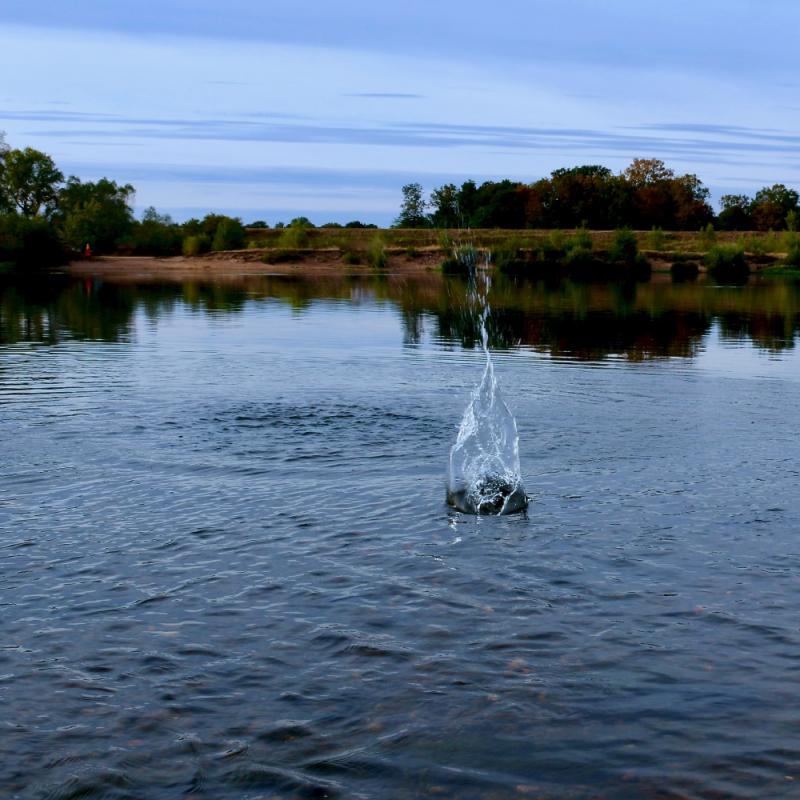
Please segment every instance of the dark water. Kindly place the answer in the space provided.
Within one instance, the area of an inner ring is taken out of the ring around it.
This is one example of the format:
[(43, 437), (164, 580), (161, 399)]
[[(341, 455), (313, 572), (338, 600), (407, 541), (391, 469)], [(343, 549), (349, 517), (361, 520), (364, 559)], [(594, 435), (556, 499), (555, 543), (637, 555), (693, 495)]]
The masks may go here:
[(800, 354), (800, 288), (785, 282), (723, 288), (704, 284), (613, 286), (495, 284), (491, 325), (497, 375), (519, 424), (523, 478), (533, 500), (527, 516), (476, 519), (450, 512), (443, 501), (447, 454), (482, 361), (461, 283), (430, 279), (298, 280), (259, 278), (214, 285), (119, 285), (64, 280), (0, 286), (0, 798), (649, 798), (800, 797)]

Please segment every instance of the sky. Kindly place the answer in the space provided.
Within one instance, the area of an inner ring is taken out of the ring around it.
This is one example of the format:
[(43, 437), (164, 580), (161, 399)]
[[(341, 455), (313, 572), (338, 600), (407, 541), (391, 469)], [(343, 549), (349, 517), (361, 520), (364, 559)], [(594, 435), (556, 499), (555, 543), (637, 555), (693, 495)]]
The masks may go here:
[(508, 178), (531, 182), (565, 165), (602, 164), (619, 172), (635, 157), (659, 157), (679, 173), (697, 173), (718, 199), (723, 193), (749, 193), (779, 181), (800, 190), (800, 72), (796, 64), (800, 4), (795, 0), (497, 0), (493, 3), (413, 0), (380, 4), (372, 0), (224, 0), (139, 0), (135, 3), (99, 0), (1, 0), (0, 11), (0, 129), (11, 147), (33, 147), (51, 154), (64, 172), (90, 181), (104, 176), (136, 186), (136, 211), (152, 205), (180, 220), (214, 211), (273, 223), (304, 214), (317, 224), (355, 219), (387, 225), (398, 214), (402, 185), (415, 180), (429, 190), (444, 183)]

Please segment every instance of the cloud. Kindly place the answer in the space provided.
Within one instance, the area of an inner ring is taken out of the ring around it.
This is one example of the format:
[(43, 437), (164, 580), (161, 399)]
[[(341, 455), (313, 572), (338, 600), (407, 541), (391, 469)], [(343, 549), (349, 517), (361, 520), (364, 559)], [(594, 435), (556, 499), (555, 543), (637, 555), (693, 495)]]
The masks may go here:
[(324, 144), (419, 148), (489, 148), (508, 151), (564, 150), (566, 162), (583, 154), (652, 154), (662, 158), (732, 158), (738, 155), (776, 155), (794, 158), (800, 154), (800, 136), (793, 133), (765, 129), (707, 124), (670, 123), (650, 124), (611, 130), (550, 126), (545, 127), (414, 122), (366, 123), (358, 125), (336, 124), (262, 112), (222, 118), (155, 118), (52, 110), (54, 111), (0, 112), (0, 119), (55, 124), (37, 132), (38, 136), (60, 139), (85, 139), (109, 142), (115, 139), (136, 140), (212, 140), (216, 141)]
[(341, 96), (358, 98), (379, 99), (423, 99), (427, 96), (421, 94), (411, 93), (377, 92), (364, 92), (360, 93), (347, 93)]

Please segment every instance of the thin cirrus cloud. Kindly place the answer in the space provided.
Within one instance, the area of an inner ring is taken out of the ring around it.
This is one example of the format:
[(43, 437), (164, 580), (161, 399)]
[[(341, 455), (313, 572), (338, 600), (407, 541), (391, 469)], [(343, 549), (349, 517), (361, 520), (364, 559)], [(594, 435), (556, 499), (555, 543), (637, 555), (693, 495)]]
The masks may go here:
[(791, 158), (800, 154), (800, 135), (752, 127), (703, 124), (653, 123), (614, 131), (566, 127), (541, 127), (415, 122), (395, 122), (384, 125), (335, 125), (320, 120), (305, 122), (278, 113), (260, 112), (251, 119), (246, 113), (235, 119), (198, 118), (159, 118), (63, 111), (0, 112), (0, 119), (55, 125), (38, 132), (40, 136), (56, 138), (187, 140), (322, 143), (392, 147), (448, 148), (489, 147), (517, 150), (532, 150), (555, 147), (597, 153), (656, 152), (665, 156), (691, 157), (712, 154), (732, 156), (751, 153), (784, 155)]

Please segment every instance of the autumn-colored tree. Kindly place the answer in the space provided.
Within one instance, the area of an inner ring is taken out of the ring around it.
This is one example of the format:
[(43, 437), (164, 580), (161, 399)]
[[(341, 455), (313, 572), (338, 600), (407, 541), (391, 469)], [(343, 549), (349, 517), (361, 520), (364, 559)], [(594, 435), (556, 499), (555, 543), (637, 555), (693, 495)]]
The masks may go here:
[(632, 162), (624, 171), (623, 175), (630, 185), (635, 188), (652, 185), (670, 180), (675, 177), (674, 171), (666, 167), (665, 163), (661, 159), (652, 159), (636, 158)]

